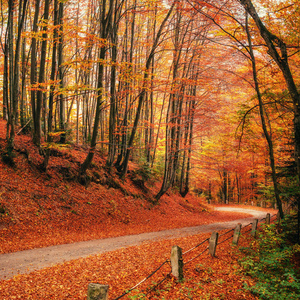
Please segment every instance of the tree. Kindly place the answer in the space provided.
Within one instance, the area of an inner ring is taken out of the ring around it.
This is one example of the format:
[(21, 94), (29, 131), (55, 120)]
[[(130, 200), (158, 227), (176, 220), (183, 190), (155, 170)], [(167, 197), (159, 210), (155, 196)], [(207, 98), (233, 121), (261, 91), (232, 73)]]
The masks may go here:
[(112, 22), (110, 34), (110, 39), (112, 44), (111, 51), (111, 66), (110, 89), (110, 103), (109, 126), (109, 139), (108, 152), (107, 163), (106, 161), (107, 166), (111, 167), (114, 161), (115, 156), (117, 147), (116, 135), (117, 115), (118, 106), (117, 105), (116, 87), (117, 75), (117, 57), (118, 53), (117, 49), (118, 45), (118, 32), (119, 26), (122, 10), (123, 4), (124, 6), (124, 1), (117, 0), (114, 6), (114, 11), (112, 15)]
[(93, 131), (90, 145), (90, 149), (88, 154), (80, 169), (80, 176), (84, 176), (91, 163), (95, 153), (98, 131), (100, 120), (100, 114), (102, 109), (104, 93), (104, 83), (103, 85), (104, 77), (104, 61), (107, 48), (106, 43), (108, 36), (110, 28), (112, 15), (113, 14), (114, 0), (110, 0), (107, 8), (106, 0), (102, 0), (101, 5), (101, 11), (100, 20), (101, 24), (100, 33), (100, 38), (103, 44), (102, 45), (99, 52), (98, 63), (98, 70), (97, 93), (96, 111), (95, 115)]
[(156, 50), (159, 44), (160, 39), (163, 32), (164, 27), (172, 12), (176, 2), (173, 2), (168, 11), (160, 26), (150, 51), (146, 60), (145, 66), (145, 70), (143, 76), (143, 83), (142, 88), (138, 96), (138, 107), (135, 116), (133, 127), (130, 136), (127, 148), (125, 155), (121, 164), (120, 173), (121, 171), (121, 177), (125, 178), (127, 171), (129, 159), (130, 154), (132, 150), (132, 147), (140, 117), (142, 107), (144, 103), (147, 87), (147, 82), (150, 75), (149, 73), (151, 68), (151, 63)]
[(54, 16), (53, 14), (54, 22), (53, 40), (52, 57), (52, 62), (50, 79), (52, 83), (50, 87), (49, 100), (48, 125), (48, 131), (47, 140), (48, 146), (46, 150), (42, 167), (45, 171), (47, 168), (48, 164), (51, 150), (50, 145), (52, 143), (53, 123), (53, 110), (54, 102), (55, 90), (55, 86), (54, 82), (56, 78), (57, 66), (57, 53), (58, 35), (58, 31), (56, 26), (58, 25), (58, 0), (55, 0), (54, 3)]
[[(174, 27), (173, 46), (173, 51), (171, 89), (167, 113), (165, 141), (165, 162), (163, 183), (159, 191), (155, 197), (157, 202), (165, 192), (178, 180), (181, 194), (185, 196), (189, 189), (189, 177), (192, 141), (193, 141), (193, 126), (196, 102), (198, 73), (201, 68), (198, 56), (201, 57), (201, 47), (203, 46), (209, 25), (204, 19), (198, 20), (196, 11), (186, 9), (185, 5), (181, 5), (177, 4), (173, 27)], [(179, 180), (177, 174), (181, 166), (181, 177)], [(199, 22), (202, 25), (195, 25)], [(198, 63), (195, 62), (198, 58)]]
[(266, 117), (265, 119), (266, 114), (262, 97), (260, 90), (257, 73), (256, 61), (253, 49), (251, 35), (248, 24), (248, 17), (246, 14), (246, 21), (245, 28), (247, 35), (248, 41), (249, 53), (252, 65), (253, 79), (258, 100), (259, 104), (259, 108), (262, 126), (264, 134), (268, 144), (270, 163), (272, 171), (272, 177), (274, 188), (274, 192), (279, 211), (281, 218), (285, 217), (284, 216), (282, 206), (282, 202), (281, 202), (277, 179), (276, 168), (274, 154), (274, 150), (272, 137), (271, 130), (269, 132), (266, 123)]
[[(216, 14), (206, 13), (200, 10), (198, 11), (204, 14), (213, 21), (215, 25), (232, 40), (235, 48), (251, 61), (252, 73), (254, 83), (253, 87), (256, 92), (259, 104), (259, 107), (261, 122), (264, 134), (268, 144), (270, 163), (271, 168), (272, 172), (272, 178), (274, 186), (275, 199), (279, 209), (281, 217), (283, 218), (283, 213), (281, 200), (279, 195), (279, 191), (276, 172), (273, 143), (272, 139), (271, 130), (272, 129), (268, 130), (266, 122), (266, 114), (262, 97), (260, 89), (255, 58), (252, 43), (251, 32), (250, 34), (248, 23), (248, 19), (247, 17), (244, 25), (241, 18), (238, 14), (239, 10), (234, 8), (232, 9), (237, 13), (234, 16), (230, 11), (230, 5), (227, 12), (225, 8), (217, 6), (213, 3), (212, 6), (217, 12)], [(225, 29), (224, 25), (220, 24), (220, 17), (222, 17), (226, 20), (230, 20), (229, 29)], [(242, 34), (243, 31), (245, 31), (247, 35), (247, 39), (245, 42), (245, 38)], [(232, 46), (232, 44), (228, 44), (228, 47)], [(233, 27), (236, 23), (237, 27)], [(215, 17), (219, 15), (219, 18)], [(246, 53), (243, 52), (244, 49)]]
[[(34, 143), (39, 147), (41, 142), (41, 116), (43, 100), (43, 96), (45, 91), (44, 87), (45, 79), (45, 73), (47, 49), (48, 33), (47, 28), (47, 24), (49, 17), (50, 1), (46, 0), (44, 4), (43, 24), (42, 29), (41, 54), (39, 66), (39, 71), (37, 75), (37, 41), (36, 36), (33, 36), (32, 41), (31, 64), (31, 82), (32, 86), (31, 97), (31, 101), (33, 121), (34, 126), (33, 139)], [(38, 21), (39, 15), (40, 1), (36, 0), (35, 11), (33, 26), (33, 32), (36, 33), (38, 32)]]
[[(289, 58), (286, 43), (279, 37), (274, 34), (266, 28), (258, 14), (251, 0), (238, 0), (253, 19), (259, 31), (261, 36), (265, 42), (268, 49), (267, 53), (271, 56), (276, 63), (280, 69), (286, 82), (289, 93), (293, 102), (294, 112), (294, 132), (295, 154), (295, 160), (297, 168), (298, 182), (300, 182), (300, 95), (296, 86), (294, 78), (289, 65)], [(300, 192), (298, 188), (299, 194), (297, 198), (298, 206), (298, 241), (300, 238)], [(280, 211), (281, 217), (283, 217), (283, 213), (284, 212)]]
[(19, 99), (19, 83), (20, 71), (19, 64), (20, 60), (21, 42), (21, 36), (24, 25), (26, 13), (27, 5), (27, 0), (21, 1), (19, 2), (19, 6), (17, 28), (17, 35), (15, 39), (14, 34), (14, 18), (15, 6), (16, 4), (14, 0), (8, 0), (8, 12), (7, 35), (7, 41), (5, 41), (4, 51), (5, 59), (5, 67), (8, 67), (8, 71), (4, 74), (8, 77), (4, 79), (4, 100), (7, 104), (6, 108), (8, 115), (7, 127), (8, 147), (8, 153), (11, 153), (14, 147), (15, 131), (15, 126), (17, 122), (17, 114)]

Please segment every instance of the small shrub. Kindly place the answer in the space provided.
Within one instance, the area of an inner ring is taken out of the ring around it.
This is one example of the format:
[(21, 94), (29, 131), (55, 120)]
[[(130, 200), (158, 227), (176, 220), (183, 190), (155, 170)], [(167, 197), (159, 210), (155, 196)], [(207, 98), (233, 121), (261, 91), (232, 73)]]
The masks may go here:
[(276, 231), (276, 225), (272, 224), (273, 225), (264, 226), (263, 232), (259, 234), (258, 239), (251, 244), (252, 247), (240, 249), (248, 255), (239, 261), (247, 275), (249, 275), (257, 280), (257, 283), (253, 286), (244, 285), (244, 288), (255, 294), (259, 295), (260, 299), (272, 299), (276, 300), (291, 299), (299, 299), (300, 295), (300, 281), (294, 267), (291, 262), (292, 257), (294, 253), (299, 251), (299, 247), (294, 247), (290, 244), (288, 242), (284, 233), (278, 234)]
[[(146, 294), (138, 291), (139, 290), (132, 290), (129, 294), (128, 292), (127, 299), (136, 300), (145, 300), (146, 298)], [(133, 296), (132, 294), (133, 292)]]

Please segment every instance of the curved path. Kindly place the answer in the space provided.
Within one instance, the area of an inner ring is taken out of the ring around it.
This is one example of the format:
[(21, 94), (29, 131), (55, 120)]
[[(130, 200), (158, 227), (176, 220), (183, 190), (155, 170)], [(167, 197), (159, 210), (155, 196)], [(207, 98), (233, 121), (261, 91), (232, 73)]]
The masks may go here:
[(215, 210), (243, 212), (250, 214), (254, 217), (239, 219), (233, 221), (188, 227), (139, 234), (96, 240), (77, 242), (70, 244), (59, 245), (22, 251), (14, 253), (0, 254), (0, 280), (7, 280), (18, 274), (22, 274), (52, 266), (57, 264), (91, 255), (100, 254), (106, 252), (113, 251), (120, 248), (138, 245), (146, 241), (152, 241), (162, 239), (169, 239), (202, 233), (212, 232), (213, 231), (234, 228), (239, 223), (246, 225), (250, 223), (254, 218), (261, 219), (266, 216), (266, 212), (248, 209), (228, 207), (216, 207)]

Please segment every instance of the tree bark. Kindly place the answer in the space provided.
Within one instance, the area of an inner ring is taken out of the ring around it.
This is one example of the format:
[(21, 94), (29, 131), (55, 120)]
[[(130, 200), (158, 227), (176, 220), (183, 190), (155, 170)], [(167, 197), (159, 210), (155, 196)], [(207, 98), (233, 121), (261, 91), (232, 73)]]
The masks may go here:
[[(274, 60), (280, 69), (284, 77), (288, 90), (293, 102), (294, 108), (294, 125), (295, 161), (297, 166), (297, 170), (298, 182), (300, 182), (300, 95), (298, 91), (292, 74), (289, 65), (287, 50), (286, 44), (277, 36), (270, 32), (265, 26), (261, 20), (251, 0), (238, 0), (253, 19), (256, 25), (259, 30), (260, 34), (266, 43), (268, 49), (268, 53)], [(298, 195), (298, 207), (299, 219), (300, 217), (300, 195)], [(283, 216), (283, 212), (280, 212), (282, 218)]]
[(121, 177), (124, 179), (126, 175), (128, 167), (128, 165), (130, 154), (132, 150), (132, 147), (140, 117), (141, 111), (144, 101), (146, 93), (147, 85), (147, 81), (149, 77), (149, 71), (153, 57), (157, 47), (158, 47), (159, 41), (162, 34), (163, 29), (173, 10), (175, 3), (173, 3), (168, 12), (166, 16), (161, 24), (150, 52), (147, 58), (143, 80), (143, 86), (138, 98), (139, 100), (134, 122), (130, 137), (128, 144), (127, 150), (123, 161), (121, 167)]
[(10, 89), (9, 96), (10, 94), (10, 108), (8, 122), (8, 126), (10, 126), (10, 130), (8, 142), (8, 149), (12, 150), (14, 147), (15, 130), (15, 126), (17, 122), (17, 113), (19, 98), (19, 87), (20, 69), (19, 64), (20, 60), (21, 44), (21, 32), (22, 34), (26, 14), (27, 0), (21, 1), (19, 3), (19, 7), (18, 26), (16, 40), (14, 50), (13, 23), (13, 14), (15, 2), (14, 0), (10, 0), (9, 3), (10, 17), (8, 29), (9, 51), (9, 75), (10, 81), (9, 85)]
[(251, 58), (253, 78), (256, 92), (259, 103), (259, 108), (262, 125), (263, 131), (268, 144), (269, 155), (271, 168), (272, 172), (272, 179), (274, 187), (275, 198), (279, 209), (280, 217), (283, 218), (284, 216), (282, 207), (282, 203), (280, 198), (280, 194), (277, 181), (277, 176), (276, 171), (274, 154), (272, 137), (267, 128), (265, 117), (265, 113), (263, 101), (259, 86), (257, 75), (256, 61), (253, 50), (252, 45), (251, 34), (249, 30), (247, 12), (246, 13), (246, 30), (249, 46), (249, 53)]
[[(96, 103), (96, 111), (95, 115), (93, 131), (90, 145), (90, 149), (88, 154), (85, 160), (81, 166), (79, 176), (85, 176), (86, 172), (90, 165), (93, 159), (95, 152), (96, 148), (96, 144), (99, 126), (103, 100), (104, 92), (104, 86), (103, 82), (104, 76), (104, 66), (103, 62), (105, 58), (107, 48), (106, 44), (101, 46), (98, 61), (99, 61), (98, 66), (97, 96)], [(108, 36), (110, 27), (109, 26), (111, 21), (112, 15), (113, 10), (114, 0), (109, 0), (109, 6), (107, 14), (106, 11), (106, 0), (102, 1), (101, 26), (100, 39), (106, 40)]]
[[(50, 85), (49, 102), (48, 122), (47, 139), (48, 147), (47, 147), (42, 167), (46, 172), (47, 168), (50, 156), (51, 149), (50, 149), (49, 145), (52, 141), (53, 121), (53, 106), (54, 102), (55, 84)], [(57, 45), (58, 33), (56, 27), (53, 32), (53, 40), (52, 57), (52, 61), (50, 79), (53, 83), (56, 77), (57, 62), (56, 64), (57, 56)], [(54, 0), (54, 26), (57, 26), (58, 22), (58, 0)]]

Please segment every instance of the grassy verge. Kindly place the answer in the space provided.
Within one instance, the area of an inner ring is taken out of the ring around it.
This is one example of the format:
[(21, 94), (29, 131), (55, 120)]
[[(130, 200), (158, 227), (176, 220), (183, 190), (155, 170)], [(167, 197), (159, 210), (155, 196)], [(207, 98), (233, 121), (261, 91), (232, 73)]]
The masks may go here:
[(300, 299), (300, 276), (299, 269), (296, 267), (299, 260), (300, 248), (298, 244), (292, 244), (287, 235), (290, 231), (289, 227), (291, 223), (287, 217), (287, 220), (281, 224), (264, 225), (258, 235), (258, 238), (251, 242), (250, 246), (241, 248), (241, 251), (246, 254), (240, 261), (240, 263), (244, 270), (246, 275), (249, 275), (256, 280), (256, 285), (250, 286), (244, 283), (244, 288), (256, 295), (261, 299), (266, 299), (281, 300), (288, 299), (292, 300)]

